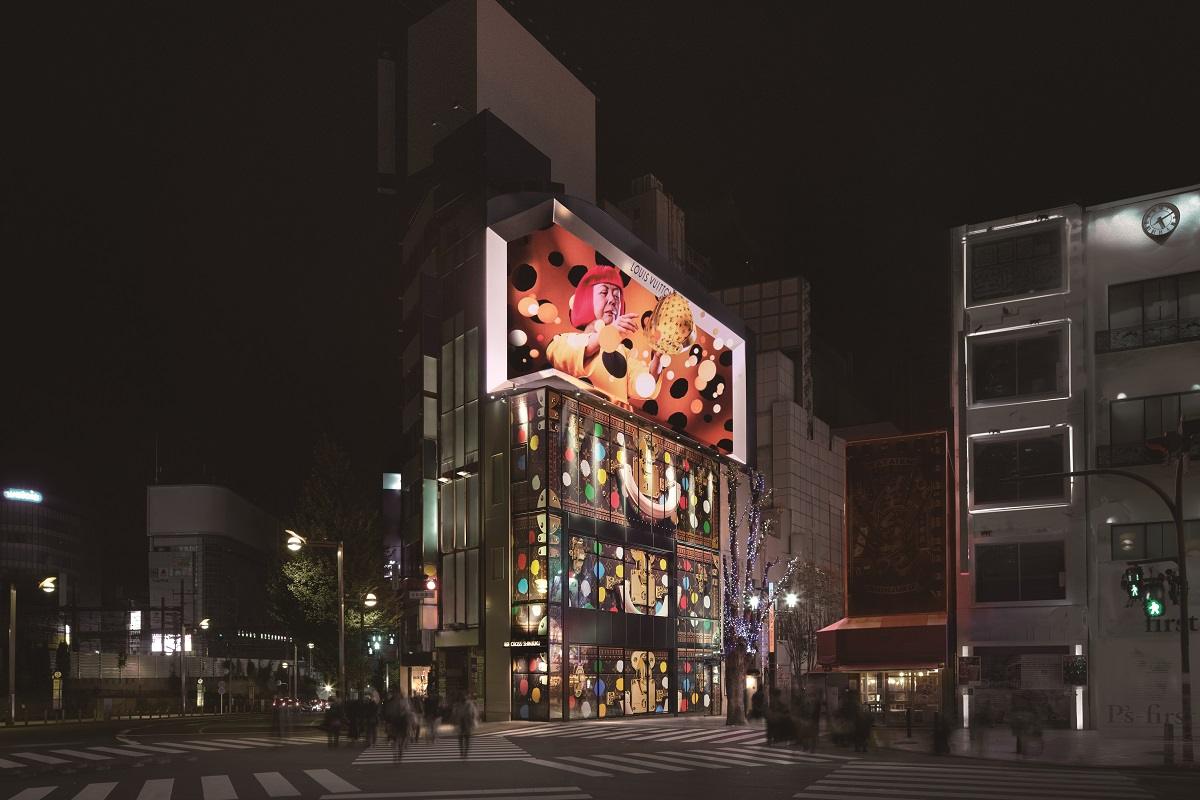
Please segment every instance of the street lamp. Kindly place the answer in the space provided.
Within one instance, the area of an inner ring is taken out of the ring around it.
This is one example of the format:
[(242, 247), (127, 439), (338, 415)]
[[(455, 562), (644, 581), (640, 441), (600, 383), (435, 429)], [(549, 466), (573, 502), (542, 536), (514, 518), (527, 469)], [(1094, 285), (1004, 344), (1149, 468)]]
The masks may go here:
[(210, 618), (204, 618), (197, 624), (201, 630), (208, 630), (211, 623)]
[(785, 600), (786, 606), (790, 609), (794, 609), (798, 603), (799, 597), (795, 592), (788, 592), (785, 596)]
[(291, 552), (298, 552), (302, 547), (307, 546), (318, 548), (336, 549), (337, 557), (338, 598), (339, 614), (338, 622), (339, 656), (338, 695), (343, 702), (346, 696), (345, 651), (345, 603), (344, 580), (344, 544), (340, 539), (336, 543), (322, 541), (308, 542), (306, 538), (289, 529), (285, 529), (284, 533), (288, 535), (286, 546)]
[(375, 594), (371, 592), (367, 592), (365, 596), (364, 601), (364, 605), (368, 608), (374, 608), (377, 604), (378, 600)]
[[(17, 592), (16, 582), (10, 582), (9, 603), (8, 669), (10, 717), (10, 722), (15, 725), (16, 692), (15, 688), (16, 658)], [(57, 578), (53, 576), (45, 578), (38, 583), (38, 587), (47, 594), (52, 593), (57, 589), (56, 583)]]

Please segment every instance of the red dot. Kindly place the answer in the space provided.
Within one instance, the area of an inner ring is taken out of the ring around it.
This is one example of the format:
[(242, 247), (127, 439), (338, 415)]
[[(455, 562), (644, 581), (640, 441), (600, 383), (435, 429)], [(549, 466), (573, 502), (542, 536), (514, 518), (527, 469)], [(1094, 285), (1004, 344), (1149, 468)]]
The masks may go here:
[(528, 437), (527, 430), (523, 427), (519, 427), (517, 433), (517, 439), (519, 443), (525, 443)]
[(570, 448), (565, 448), (563, 452), (563, 456), (564, 460), (569, 462), (573, 461), (575, 456), (574, 451)]
[(687, 496), (682, 494), (680, 496), (679, 505), (681, 509), (687, 509)]
[(618, 508), (620, 504), (620, 497), (619, 492), (614, 490), (610, 494), (610, 505), (614, 510)]
[(687, 595), (681, 594), (679, 598), (679, 607), (681, 610), (687, 608)]
[(526, 554), (522, 552), (518, 554), (517, 559), (517, 570), (524, 570), (526, 566), (527, 560)]
[(529, 687), (528, 683), (528, 679), (522, 678), (519, 683), (519, 693), (523, 696), (528, 694)]

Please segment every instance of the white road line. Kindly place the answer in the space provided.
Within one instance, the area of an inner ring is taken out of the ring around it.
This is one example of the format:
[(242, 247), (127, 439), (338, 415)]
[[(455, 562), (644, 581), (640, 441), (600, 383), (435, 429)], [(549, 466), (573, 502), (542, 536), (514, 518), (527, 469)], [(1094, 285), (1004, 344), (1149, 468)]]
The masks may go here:
[[(447, 798), (447, 800), (470, 800), (483, 797), (494, 798), (499, 791), (510, 797), (514, 796), (514, 790), (479, 789), (473, 790), (433, 791), (417, 792), (378, 792), (347, 794), (323, 794), (321, 800), (381, 800), (387, 798)], [(547, 793), (546, 788), (517, 790), (530, 800), (592, 800), (592, 795), (575, 789), (566, 793)]]
[(574, 774), (579, 774), (594, 777), (613, 777), (610, 773), (603, 772), (581, 766), (570, 764), (562, 764), (549, 760), (529, 757), (522, 760), (527, 763), (570, 772)]
[(173, 747), (139, 744), (130, 744), (126, 747), (153, 752), (177, 754), (185, 751), (172, 746)]
[(0, 768), (8, 769), (11, 768), (18, 768), (28, 766), (24, 764), (16, 762), (11, 761), (6, 759), (0, 758)]
[(116, 781), (105, 783), (93, 783), (89, 784), (82, 790), (74, 796), (73, 800), (105, 800), (117, 785)]
[(699, 761), (694, 757), (684, 753), (673, 751), (655, 751), (652, 755), (659, 760), (667, 761), (669, 763), (679, 763), (691, 767), (696, 767), (712, 769), (726, 769), (730, 767), (725, 764), (714, 763), (707, 759)]
[(358, 792), (358, 788), (344, 780), (328, 769), (311, 769), (304, 771), (308, 776), (318, 783), (326, 790), (330, 792)]
[(220, 749), (218, 748), (205, 746), (196, 744), (178, 743), (171, 742), (173, 743), (159, 743), (162, 744), (168, 744), (172, 747), (183, 748), (187, 750), (202, 751), (214, 751)]
[(204, 800), (238, 800), (238, 796), (228, 775), (210, 775), (201, 777), (201, 783)]
[(1128, 780), (1128, 776), (1114, 776), (1092, 772), (1076, 772), (1053, 769), (1031, 769), (1027, 767), (1014, 766), (1010, 768), (980, 767), (963, 768), (957, 765), (947, 765), (943, 767), (932, 767), (874, 762), (864, 762), (849, 768), (857, 771), (886, 772), (921, 777), (925, 775), (936, 776), (956, 775), (969, 776), (989, 775), (1001, 778), (1017, 775), (1035, 777), (1041, 780), (1053, 780), (1066, 783), (1076, 783), (1081, 781), (1102, 784), (1109, 784), (1114, 777), (1119, 777)]
[[(1147, 792), (1127, 790), (1098, 792), (1081, 787), (1077, 792), (1067, 792), (1059, 786), (1037, 785), (1026, 787), (999, 787), (993, 790), (986, 788), (987, 783), (962, 781), (944, 784), (917, 782), (909, 782), (901, 790), (894, 781), (885, 781), (862, 783), (851, 780), (826, 778), (810, 785), (811, 790), (837, 792), (843, 797), (850, 793), (867, 796), (918, 798), (931, 797), (960, 797), (965, 794), (975, 798), (983, 798), (987, 800), (1027, 800), (1031, 797), (1058, 798), (1075, 798), (1079, 800), (1089, 800), (1098, 796), (1117, 798), (1130, 797), (1151, 797)], [(807, 791), (797, 796), (808, 797)]]
[(918, 780), (884, 776), (869, 778), (836, 774), (824, 777), (826, 782), (867, 787), (894, 787), (900, 779), (909, 785), (948, 789), (965, 785), (978, 786), (980, 795), (990, 792), (1021, 792), (1029, 790), (1042, 790), (1064, 797), (1081, 795), (1087, 797), (1107, 796), (1124, 797), (1137, 788), (1129, 786), (1072, 786), (1055, 782), (1042, 782), (1035, 779), (1015, 780), (1001, 780), (990, 778), (973, 781), (963, 778), (922, 778)]
[(778, 758), (785, 758), (794, 763), (830, 764), (828, 757), (817, 754), (802, 753), (789, 750), (778, 750), (765, 746), (747, 746), (736, 751), (740, 753), (768, 755)]
[(729, 748), (723, 748), (708, 752), (708, 757), (719, 756), (725, 756), (748, 760), (752, 763), (770, 763), (786, 765), (790, 765), (795, 762), (775, 755), (768, 755), (757, 753), (746, 752)]
[(842, 775), (853, 774), (857, 777), (865, 779), (878, 778), (888, 780), (899, 778), (916, 780), (978, 778), (998, 782), (1018, 780), (1035, 781), (1040, 784), (1052, 784), (1067, 787), (1082, 785), (1090, 785), (1102, 788), (1112, 785), (1115, 779), (1130, 780), (1125, 776), (1093, 775), (1073, 776), (1055, 774), (1049, 770), (1044, 771), (1015, 768), (1006, 772), (992, 772), (983, 767), (977, 772), (964, 772), (951, 769), (944, 771), (932, 771), (921, 768), (905, 768), (897, 766), (882, 769), (876, 764), (864, 764), (839, 770)]
[(30, 752), (17, 752), (9, 754), (15, 757), (23, 758), (32, 761), (41, 763), (57, 765), (70, 763), (68, 760), (42, 754)]
[(36, 787), (28, 788), (13, 796), (10, 800), (40, 800), (48, 795), (55, 790), (58, 786), (51, 786), (49, 787)]
[(635, 764), (646, 765), (659, 769), (664, 769), (670, 771), (691, 771), (690, 767), (678, 766), (665, 760), (655, 760), (651, 754), (643, 753), (630, 753), (619, 756), (598, 756), (606, 759), (624, 758), (630, 760)]
[[(312, 741), (308, 739), (296, 740), (286, 740), (272, 739), (264, 737), (243, 737), (232, 741), (248, 743), (257, 745), (280, 746), (298, 741)], [(321, 739), (320, 742), (324, 743), (326, 739)]]
[[(615, 764), (605, 763), (604, 766), (607, 769), (613, 769), (622, 772), (634, 774), (649, 774), (650, 770)], [(560, 759), (579, 763), (587, 765), (595, 765), (592, 759), (576, 756), (559, 756)]]
[(152, 779), (146, 781), (137, 797), (137, 800), (171, 800), (171, 796), (173, 791), (174, 779)]
[(57, 749), (52, 751), (64, 755), (87, 760), (111, 760), (111, 756), (103, 755), (68, 749)]
[(269, 797), (295, 797), (300, 796), (300, 792), (278, 772), (264, 772), (253, 774)]
[(90, 750), (122, 756), (141, 757), (145, 757), (149, 755), (148, 753), (129, 749), (96, 746), (88, 748)]
[(237, 749), (252, 749), (255, 747), (259, 747), (262, 745), (254, 745), (238, 742), (237, 740), (225, 739), (211, 739), (206, 742), (219, 747), (231, 747)]

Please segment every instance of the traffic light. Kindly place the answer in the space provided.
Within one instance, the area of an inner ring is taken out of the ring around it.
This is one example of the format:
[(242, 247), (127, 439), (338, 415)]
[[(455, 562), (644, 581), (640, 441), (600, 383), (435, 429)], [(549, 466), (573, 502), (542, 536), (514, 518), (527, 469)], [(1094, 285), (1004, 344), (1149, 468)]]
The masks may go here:
[(1143, 599), (1143, 607), (1146, 617), (1151, 619), (1162, 617), (1165, 611), (1164, 593), (1161, 579), (1149, 582), (1144, 586)]
[(1131, 603), (1142, 598), (1144, 577), (1141, 568), (1137, 566), (1131, 566), (1125, 570), (1121, 582), (1121, 587), (1123, 592), (1129, 599)]

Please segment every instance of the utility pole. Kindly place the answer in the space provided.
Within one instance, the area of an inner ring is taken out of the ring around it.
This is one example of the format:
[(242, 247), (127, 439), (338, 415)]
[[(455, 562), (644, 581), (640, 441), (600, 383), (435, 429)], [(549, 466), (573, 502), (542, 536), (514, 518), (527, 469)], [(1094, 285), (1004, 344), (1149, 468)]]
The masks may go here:
[(181, 715), (186, 715), (186, 696), (187, 692), (186, 679), (186, 658), (184, 654), (184, 592), (185, 582), (181, 578), (180, 585), (179, 624), (179, 633), (178, 650), (180, 657), (181, 709)]

